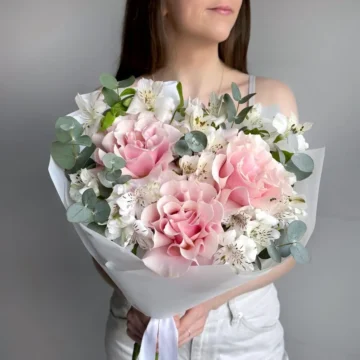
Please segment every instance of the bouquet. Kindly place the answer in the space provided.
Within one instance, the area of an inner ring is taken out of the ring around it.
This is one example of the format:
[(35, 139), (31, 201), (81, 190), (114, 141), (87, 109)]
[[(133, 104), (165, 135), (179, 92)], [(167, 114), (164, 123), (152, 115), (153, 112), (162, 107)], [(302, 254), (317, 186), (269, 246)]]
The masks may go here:
[[(325, 148), (310, 150), (303, 134), (311, 129), (312, 123), (300, 124), (294, 114), (287, 118), (274, 107), (244, 106), (255, 93), (242, 97), (237, 85), (232, 83), (232, 94), (211, 94), (208, 104), (202, 104), (198, 98), (184, 101), (181, 83), (173, 81), (157, 82), (143, 78), (134, 86), (134, 77), (120, 82), (107, 73), (100, 76), (101, 89), (86, 95), (77, 95), (75, 99), (80, 110), (55, 121), (56, 141), (52, 143), (49, 172), (66, 209), (67, 220), (73, 223), (85, 246), (135, 307), (152, 318), (145, 333), (140, 355), (140, 359), (154, 359), (156, 341), (159, 336), (159, 354), (164, 359), (176, 359), (177, 335), (172, 316), (177, 313), (250, 280), (270, 270), (290, 254), (299, 263), (307, 263), (311, 259), (305, 246), (314, 229), (319, 185)], [(134, 359), (140, 351), (140, 347), (135, 344)]]

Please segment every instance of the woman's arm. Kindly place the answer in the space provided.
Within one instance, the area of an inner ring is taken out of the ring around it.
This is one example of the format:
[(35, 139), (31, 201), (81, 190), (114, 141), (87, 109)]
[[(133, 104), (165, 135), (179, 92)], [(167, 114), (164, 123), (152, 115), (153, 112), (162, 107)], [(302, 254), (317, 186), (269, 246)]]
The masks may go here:
[(117, 287), (116, 285), (103, 269), (95, 259), (95, 258), (92, 257), (92, 259), (96, 269), (101, 276), (105, 281), (107, 283), (113, 288), (116, 289)]

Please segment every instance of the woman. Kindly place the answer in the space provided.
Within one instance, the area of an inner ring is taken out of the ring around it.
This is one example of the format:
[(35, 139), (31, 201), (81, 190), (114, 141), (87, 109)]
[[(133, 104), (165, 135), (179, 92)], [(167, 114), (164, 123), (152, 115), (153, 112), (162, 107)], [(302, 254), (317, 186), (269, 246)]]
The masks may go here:
[[(281, 112), (288, 116), (292, 112), (297, 115), (297, 108), (295, 99), (288, 87), (277, 81), (248, 75), (246, 62), (250, 31), (250, 0), (130, 0), (127, 5), (124, 30), (122, 56), (117, 78), (121, 80), (133, 75), (138, 78), (145, 77), (160, 81), (176, 80), (182, 82), (185, 97), (197, 97), (207, 104), (211, 92), (231, 93), (230, 84), (234, 82), (238, 84), (242, 94), (256, 92), (256, 102), (265, 105), (277, 104)], [(290, 257), (270, 272), (248, 283), (199, 305), (175, 318), (179, 333), (179, 359), (228, 360), (232, 359), (249, 360), (277, 360), (288, 359), (284, 346), (283, 329), (279, 321), (279, 303), (276, 289), (273, 282), (293, 268), (295, 263), (294, 258)], [(107, 282), (114, 287), (106, 333), (106, 349), (108, 360), (126, 360), (131, 358), (134, 341), (140, 342), (149, 319), (131, 306), (95, 261), (97, 268)], [(250, 105), (255, 103), (252, 97)]]

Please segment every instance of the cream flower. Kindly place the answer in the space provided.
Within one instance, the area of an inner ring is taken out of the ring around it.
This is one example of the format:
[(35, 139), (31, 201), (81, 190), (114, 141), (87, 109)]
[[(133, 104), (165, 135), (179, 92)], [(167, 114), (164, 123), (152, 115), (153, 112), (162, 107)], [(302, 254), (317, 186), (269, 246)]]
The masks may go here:
[(250, 238), (244, 235), (237, 235), (236, 230), (229, 230), (224, 233), (220, 238), (220, 249), (215, 253), (214, 258), (214, 264), (229, 264), (233, 267), (236, 272), (243, 271), (253, 271), (254, 269), (253, 262), (255, 261), (257, 254), (257, 247), (254, 241)]

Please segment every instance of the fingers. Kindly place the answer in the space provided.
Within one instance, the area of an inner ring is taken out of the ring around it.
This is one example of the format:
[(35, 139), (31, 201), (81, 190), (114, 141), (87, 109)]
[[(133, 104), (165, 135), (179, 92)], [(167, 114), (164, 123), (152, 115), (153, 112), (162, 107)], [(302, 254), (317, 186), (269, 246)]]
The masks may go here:
[(201, 326), (194, 330), (190, 329), (190, 336), (188, 332), (187, 335), (188, 336), (184, 336), (181, 338), (179, 338), (178, 345), (178, 347), (180, 347), (191, 340), (192, 339), (199, 335), (203, 332), (203, 327)]
[(128, 329), (127, 330), (127, 335), (134, 341), (139, 344), (141, 344), (141, 338), (133, 333)]
[(178, 330), (179, 334), (179, 338), (188, 335), (188, 331), (191, 327), (195, 325), (195, 324), (201, 317), (198, 312), (195, 308), (193, 308), (186, 311), (186, 312), (182, 318), (180, 318), (180, 326)]
[(134, 341), (138, 340), (142, 341), (141, 340), (146, 329), (147, 325), (149, 321), (149, 318), (134, 308), (132, 307), (129, 311), (127, 315), (127, 326), (128, 334)]

